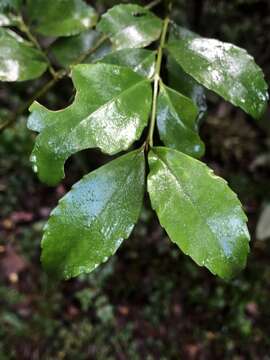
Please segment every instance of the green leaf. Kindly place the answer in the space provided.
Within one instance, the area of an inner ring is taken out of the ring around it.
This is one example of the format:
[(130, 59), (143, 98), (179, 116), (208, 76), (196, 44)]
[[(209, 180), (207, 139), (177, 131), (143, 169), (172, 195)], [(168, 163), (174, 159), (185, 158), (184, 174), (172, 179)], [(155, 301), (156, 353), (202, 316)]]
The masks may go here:
[(186, 36), (181, 39), (175, 40), (170, 40), (167, 46), (170, 53), (184, 70), (187, 73), (204, 86), (220, 95), (226, 100), (239, 107), (255, 118), (260, 118), (265, 110), (268, 98), (267, 87), (262, 71), (256, 64), (253, 59), (245, 50), (231, 44), (212, 39), (190, 36)]
[(124, 49), (110, 53), (99, 60), (100, 62), (105, 63), (128, 67), (139, 74), (145, 77), (151, 78), (154, 74), (155, 66), (156, 53), (152, 51), (144, 49)]
[[(85, 59), (83, 63), (92, 63), (98, 61), (104, 63), (128, 67), (143, 76), (150, 78), (154, 72), (156, 53), (152, 51), (143, 49), (124, 49), (117, 51), (111, 52), (111, 46), (107, 43), (102, 46), (96, 51)], [(61, 66), (67, 67), (75, 61), (80, 56), (94, 47), (101, 35), (95, 31), (91, 30), (75, 36), (67, 38), (61, 38), (56, 41), (51, 48), (51, 52)]]
[[(65, 67), (69, 66), (81, 56), (87, 53), (92, 48), (96, 45), (101, 35), (97, 31), (89, 30), (77, 35), (69, 37), (65, 37), (57, 39), (53, 44), (51, 48), (51, 52), (59, 64)], [(111, 47), (109, 40), (102, 45), (92, 54), (88, 56), (84, 59), (83, 63), (90, 63), (97, 59), (101, 58), (111, 51)]]
[(160, 137), (166, 146), (176, 149), (194, 157), (201, 157), (204, 153), (204, 145), (198, 134), (198, 128), (196, 122), (198, 115), (198, 111), (192, 100), (171, 89), (163, 84), (160, 84), (160, 91), (158, 99), (157, 122)]
[[(204, 87), (199, 84), (195, 79), (186, 73), (183, 69), (176, 61), (173, 57), (169, 55), (167, 59), (168, 83), (170, 87), (176, 90), (182, 94), (192, 99), (197, 106), (199, 112), (197, 121), (199, 124), (205, 114), (207, 110), (206, 96)], [(192, 39), (199, 36), (197, 34), (187, 29), (180, 26), (173, 22), (171, 22), (169, 28), (169, 43), (173, 40), (186, 39)]]
[(89, 273), (115, 253), (124, 239), (128, 238), (139, 217), (143, 199), (145, 176), (145, 162), (143, 152), (135, 151), (118, 158), (85, 176), (82, 180), (75, 184), (69, 193), (61, 199), (58, 206), (54, 209), (46, 226), (44, 236), (42, 240), (42, 263), (49, 274), (55, 277), (67, 279), (83, 273)]
[(40, 34), (48, 36), (68, 36), (77, 34), (95, 26), (97, 21), (97, 15), (94, 9), (81, 0), (38, 0), (27, 0), (28, 9), (28, 13), (32, 23), (35, 28)]
[(190, 30), (179, 25), (172, 21), (170, 22), (169, 31), (169, 42), (173, 40), (185, 39), (186, 40), (194, 39), (195, 38), (200, 37), (198, 34)]
[(158, 39), (160, 35), (162, 26), (162, 21), (151, 12), (143, 7), (136, 5), (129, 4), (127, 5), (116, 5), (103, 15), (97, 26), (98, 30), (109, 36), (116, 50), (117, 49), (146, 47), (154, 41)]
[(206, 95), (203, 86), (199, 85), (198, 82), (186, 73), (183, 70), (179, 64), (170, 56), (168, 56), (167, 59), (168, 81), (168, 85), (182, 94), (189, 98), (191, 98), (196, 105), (199, 111), (197, 120), (197, 124), (203, 118), (207, 110)]
[(240, 202), (224, 180), (214, 175), (212, 171), (204, 164), (178, 151), (166, 148), (156, 147), (149, 154), (150, 173), (148, 177), (148, 189), (152, 205), (156, 211), (160, 222), (168, 234), (171, 240), (177, 244), (183, 252), (191, 257), (198, 265), (207, 267), (213, 273), (225, 279), (229, 279), (245, 266), (249, 247), (249, 235), (246, 223), (247, 219), (242, 209)]
[(41, 180), (49, 184), (56, 184), (64, 175), (64, 164), (66, 159), (74, 153), (87, 148), (100, 148), (102, 152), (112, 154), (128, 149), (133, 142), (138, 139), (147, 123), (151, 107), (151, 84), (149, 80), (142, 77), (128, 68), (106, 64), (86, 64), (74, 66), (72, 76), (77, 93), (73, 104), (63, 110), (51, 111), (36, 102), (29, 108), (32, 113), (28, 121), (28, 127), (33, 130), (41, 132), (37, 139), (31, 158), (35, 169), (38, 173)]
[(48, 65), (44, 57), (40, 51), (32, 47), (30, 43), (26, 41), (14, 32), (10, 30), (0, 28), (0, 80), (13, 82), (14, 81), (21, 81), (30, 80), (38, 77), (42, 75), (46, 69)]

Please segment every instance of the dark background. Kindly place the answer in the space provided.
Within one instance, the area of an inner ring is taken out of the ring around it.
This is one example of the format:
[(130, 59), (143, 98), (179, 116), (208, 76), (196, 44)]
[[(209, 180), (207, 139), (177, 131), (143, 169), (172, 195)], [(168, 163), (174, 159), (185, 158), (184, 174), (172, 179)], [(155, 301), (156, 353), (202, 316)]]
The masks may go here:
[[(31, 170), (29, 158), (35, 136), (25, 128), (25, 117), (20, 117), (15, 124), (0, 134), (0, 359), (98, 359), (102, 360), (173, 359), (270, 359), (270, 240), (256, 240), (256, 226), (265, 205), (270, 202), (270, 133), (269, 110), (261, 121), (256, 122), (242, 112), (209, 93), (208, 115), (202, 126), (201, 132), (207, 148), (204, 160), (219, 174), (226, 178), (231, 186), (239, 195), (249, 219), (249, 227), (252, 234), (251, 251), (247, 268), (234, 280), (227, 283), (213, 276), (203, 268), (199, 268), (170, 242), (146, 202), (140, 221), (130, 239), (126, 241), (114, 257), (91, 274), (53, 286), (41, 268), (39, 260), (42, 229), (51, 209), (57, 204), (57, 200), (84, 174), (104, 163), (108, 158), (96, 151), (85, 151), (73, 157), (67, 164), (67, 179), (56, 188), (49, 188), (41, 184)], [(202, 35), (232, 42), (248, 50), (265, 71), (268, 83), (270, 82), (270, 4), (268, 0), (194, 0), (174, 2), (173, 16), (176, 22), (186, 25)], [(3, 114), (7, 109), (12, 109), (29, 97), (39, 85), (38, 81), (19, 84), (0, 84), (0, 110)], [(66, 80), (61, 82), (40, 101), (53, 109), (66, 106), (73, 94), (71, 82)], [(101, 12), (118, 1), (91, 2)], [(162, 7), (156, 7), (155, 12), (162, 17)]]

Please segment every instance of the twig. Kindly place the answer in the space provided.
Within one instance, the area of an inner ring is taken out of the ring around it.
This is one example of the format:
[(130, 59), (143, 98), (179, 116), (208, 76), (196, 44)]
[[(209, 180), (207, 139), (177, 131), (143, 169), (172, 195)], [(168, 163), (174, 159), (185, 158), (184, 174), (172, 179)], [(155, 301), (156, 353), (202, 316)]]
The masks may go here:
[(16, 121), (17, 117), (23, 114), (29, 107), (32, 103), (44, 95), (50, 89), (61, 79), (67, 75), (65, 71), (60, 71), (55, 73), (55, 77), (49, 81), (44, 84), (35, 94), (34, 96), (21, 106), (4, 122), (0, 125), (0, 132), (1, 132), (8, 127), (14, 122)]
[[(40, 50), (48, 63), (48, 68), (53, 78), (42, 86), (34, 96), (21, 106), (4, 122), (0, 126), (0, 132), (1, 132), (8, 127), (15, 121), (17, 117), (23, 114), (29, 107), (32, 103), (41, 97), (46, 93), (61, 79), (69, 75), (72, 67), (84, 61), (87, 57), (96, 52), (99, 47), (106, 41), (107, 41), (109, 37), (105, 35), (99, 38), (96, 44), (91, 48), (81, 55), (70, 65), (70, 69), (56, 71), (53, 67), (46, 53), (44, 52), (35, 36), (31, 32), (29, 28), (24, 21), (22, 17), (20, 17), (18, 23), (20, 30), (25, 33), (29, 40), (34, 44), (36, 48)], [(154, 0), (143, 8), (150, 10), (159, 4), (163, 0)]]
[[(0, 124), (0, 132), (1, 132), (15, 122), (17, 117), (23, 114), (29, 107), (32, 103), (41, 97), (51, 89), (57, 82), (70, 74), (71, 70), (72, 69), (68, 69), (64, 70), (62, 69), (54, 73), (53, 78), (42, 86), (32, 98), (30, 99), (15, 111), (4, 123)], [(93, 47), (83, 54), (82, 54), (76, 59), (74, 61), (70, 66), (71, 67), (82, 62), (90, 55), (96, 51), (108, 38), (107, 36), (102, 36)]]
[(99, 47), (107, 40), (108, 40), (108, 36), (105, 36), (105, 35), (99, 38), (99, 39), (93, 47), (89, 49), (83, 54), (78, 57), (71, 65), (72, 66), (76, 65), (84, 61), (87, 57), (91, 55), (98, 50)]
[(19, 17), (18, 22), (18, 26), (20, 30), (24, 33), (33, 44), (42, 54), (48, 64), (48, 69), (54, 79), (56, 76), (56, 71), (53, 67), (47, 55), (43, 50), (41, 46), (35, 36), (31, 33), (30, 29), (27, 25), (22, 17)]
[(150, 10), (161, 3), (163, 1), (161, 0), (153, 0), (153, 1), (149, 3), (149, 4), (145, 6), (145, 9)]
[(163, 54), (163, 50), (166, 39), (167, 32), (169, 23), (169, 17), (166, 17), (164, 20), (162, 32), (160, 39), (160, 44), (159, 44), (157, 57), (155, 71), (153, 78), (154, 81), (154, 85), (153, 98), (151, 116), (149, 130), (147, 137), (146, 144), (146, 146), (150, 145), (151, 148), (153, 145), (153, 137), (155, 125), (157, 108), (157, 99), (159, 90), (160, 76), (161, 67)]

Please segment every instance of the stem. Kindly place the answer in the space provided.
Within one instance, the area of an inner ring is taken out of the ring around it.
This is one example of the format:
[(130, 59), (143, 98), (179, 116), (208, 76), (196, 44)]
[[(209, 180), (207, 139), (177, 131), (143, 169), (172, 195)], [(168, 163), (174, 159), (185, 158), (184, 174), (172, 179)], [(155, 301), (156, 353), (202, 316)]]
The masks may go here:
[(99, 39), (94, 46), (78, 57), (72, 64), (72, 66), (73, 66), (82, 62), (89, 56), (96, 52), (99, 47), (107, 40), (108, 40), (108, 36), (105, 36), (105, 35), (99, 38)]
[[(18, 26), (21, 31), (25, 33), (29, 40), (34, 44), (37, 49), (41, 51), (44, 57), (47, 61), (49, 70), (53, 78), (42, 86), (33, 97), (20, 107), (4, 122), (0, 126), (0, 132), (1, 132), (15, 122), (17, 117), (23, 114), (31, 104), (45, 94), (61, 79), (69, 75), (71, 70), (63, 70), (55, 71), (46, 53), (44, 52), (35, 36), (31, 32), (29, 28), (21, 16), (18, 20)], [(145, 145), (149, 143), (151, 147), (153, 144), (153, 134), (155, 122), (155, 118), (157, 103), (157, 99), (159, 87), (159, 77), (162, 59), (162, 53), (167, 31), (169, 20), (169, 18), (165, 18), (161, 38), (160, 45), (158, 51), (156, 67), (155, 73), (153, 77), (154, 81), (154, 88), (153, 105), (149, 133)], [(71, 67), (84, 61), (89, 56), (95, 52), (109, 37), (104, 35), (99, 39), (95, 45), (86, 52), (78, 57), (70, 66)], [(144, 7), (144, 8), (149, 10), (158, 5), (163, 0), (154, 0)]]
[[(17, 117), (23, 114), (29, 107), (32, 103), (41, 97), (45, 94), (60, 80), (70, 74), (70, 69), (68, 70), (63, 70), (55, 71), (52, 79), (46, 83), (39, 89), (35, 95), (20, 107), (4, 122), (0, 126), (0, 132), (1, 132), (8, 127), (14, 122), (15, 122)], [(85, 60), (86, 56), (87, 57), (96, 51), (108, 38), (107, 36), (102, 36), (97, 42), (95, 46), (91, 48), (85, 53), (79, 56), (71, 65), (71, 67)]]
[(43, 50), (41, 46), (35, 36), (31, 33), (30, 29), (27, 25), (22, 17), (20, 17), (18, 23), (19, 29), (23, 32), (24, 32), (27, 37), (42, 54), (48, 64), (48, 68), (53, 78), (56, 78), (56, 71), (53, 67), (47, 55)]
[(149, 3), (149, 4), (144, 7), (145, 9), (150, 10), (161, 3), (162, 0), (153, 0), (153, 1)]
[(153, 98), (151, 116), (149, 130), (147, 137), (146, 144), (149, 144), (150, 147), (153, 147), (153, 137), (155, 125), (157, 108), (157, 101), (159, 90), (160, 74), (162, 62), (163, 53), (163, 49), (165, 44), (166, 38), (169, 22), (169, 17), (166, 17), (164, 20), (162, 32), (160, 40), (160, 44), (158, 49), (156, 65), (155, 70), (155, 72), (153, 76), (154, 83)]
[(17, 117), (23, 114), (35, 100), (39, 99), (42, 96), (51, 88), (63, 77), (64, 77), (66, 73), (62, 72), (62, 75), (60, 71), (56, 73), (55, 77), (43, 85), (40, 89), (34, 96), (21, 106), (17, 109), (17, 111), (10, 116), (6, 121), (1, 124), (0, 125), (0, 132), (2, 132), (5, 128), (9, 127), (12, 123), (16, 121)]

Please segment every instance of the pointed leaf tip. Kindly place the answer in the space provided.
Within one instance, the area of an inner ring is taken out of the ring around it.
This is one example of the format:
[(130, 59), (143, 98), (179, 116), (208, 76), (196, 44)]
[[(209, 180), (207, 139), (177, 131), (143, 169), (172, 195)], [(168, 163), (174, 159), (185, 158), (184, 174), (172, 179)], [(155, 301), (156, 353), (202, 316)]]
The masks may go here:
[(46, 226), (42, 242), (42, 263), (48, 273), (51, 277), (68, 279), (83, 273), (89, 273), (116, 252), (123, 240), (128, 238), (139, 217), (143, 199), (145, 178), (145, 162), (143, 152), (133, 151), (114, 160), (87, 175), (80, 181), (74, 185), (70, 192), (65, 195), (53, 211)]

